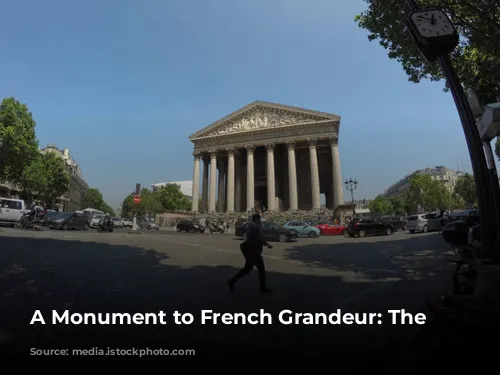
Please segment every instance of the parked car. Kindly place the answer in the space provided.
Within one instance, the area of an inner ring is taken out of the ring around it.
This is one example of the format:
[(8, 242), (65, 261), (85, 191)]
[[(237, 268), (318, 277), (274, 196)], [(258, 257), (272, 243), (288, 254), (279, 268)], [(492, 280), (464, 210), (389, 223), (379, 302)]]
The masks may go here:
[(204, 233), (205, 231), (205, 227), (195, 223), (191, 220), (186, 219), (179, 221), (179, 222), (176, 227), (177, 232), (181, 232), (184, 231), (188, 233)]
[(332, 222), (328, 221), (311, 221), (309, 224), (319, 229), (320, 231), (320, 235), (344, 235), (347, 229), (347, 226), (343, 224), (336, 224)]
[(121, 218), (115, 217), (111, 219), (112, 220), (114, 228), (123, 228), (124, 226), (124, 224)]
[(441, 228), (441, 219), (437, 217), (437, 214), (433, 213), (429, 213), (427, 214), (423, 214), (413, 215), (408, 218), (407, 224), (407, 228), (411, 233), (420, 232), (426, 233), (430, 231), (439, 231)]
[(88, 221), (88, 216), (74, 212), (63, 212), (50, 218), (47, 224), (48, 224), (49, 228), (54, 229), (68, 230), (69, 229), (79, 229), (88, 230), (89, 226)]
[(89, 220), (88, 216), (86, 216), (89, 223), (89, 226), (92, 228), (98, 228), (101, 220), (104, 219), (105, 215), (106, 214), (93, 214)]
[(283, 225), (284, 228), (290, 230), (295, 230), (298, 234), (299, 237), (307, 237), (312, 238), (317, 237), (321, 234), (320, 229), (317, 228), (305, 222), (301, 221), (290, 221)]
[(6, 198), (0, 197), (0, 222), (4, 224), (13, 225), (20, 219), (23, 213), (26, 209), (26, 205), (24, 201), (19, 199), (10, 198)]
[[(299, 234), (295, 229), (288, 229), (277, 224), (269, 221), (261, 221), (262, 230), (263, 234), (266, 241), (271, 241), (288, 242), (292, 240), (297, 238)], [(245, 242), (246, 238), (246, 227), (247, 223), (245, 223), (245, 230), (241, 227), (236, 235), (242, 238)]]
[(41, 219), (43, 220), (45, 226), (48, 226), (49, 221), (56, 216), (60, 214), (60, 212), (56, 211), (49, 211), (45, 213)]
[(153, 220), (147, 220), (147, 219), (140, 222), (139, 226), (141, 229), (154, 230), (159, 230), (159, 227)]
[(371, 219), (353, 219), (348, 225), (347, 234), (351, 237), (357, 236), (362, 237), (369, 235), (390, 235), (395, 232), (395, 228), (390, 224), (385, 223)]
[(245, 232), (246, 232), (246, 228), (248, 221), (242, 221), (238, 222), (238, 220), (235, 224), (235, 236), (238, 237), (242, 238)]
[(124, 227), (127, 227), (132, 228), (133, 226), (133, 222), (131, 220), (122, 218), (122, 220), (121, 218)]
[(394, 216), (383, 216), (378, 219), (382, 222), (385, 223), (392, 225), (395, 229), (397, 232), (397, 230), (401, 230), (406, 231), (406, 221), (402, 220), (402, 218)]

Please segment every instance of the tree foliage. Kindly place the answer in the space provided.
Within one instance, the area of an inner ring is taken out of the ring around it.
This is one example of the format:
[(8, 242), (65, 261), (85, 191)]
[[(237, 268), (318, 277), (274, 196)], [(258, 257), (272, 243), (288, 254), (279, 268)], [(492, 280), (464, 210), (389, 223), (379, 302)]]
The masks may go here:
[(143, 217), (166, 211), (187, 211), (191, 209), (191, 203), (187, 197), (181, 192), (179, 184), (168, 184), (155, 191), (151, 191), (145, 188), (141, 190), (141, 203), (137, 205), (133, 203), (133, 198), (134, 194), (127, 196), (124, 200), (122, 206), (122, 216), (127, 217), (132, 217), (134, 212), (139, 216)]
[(470, 174), (466, 173), (458, 178), (454, 190), (454, 194), (458, 200), (470, 207), (474, 206), (477, 202), (477, 195), (475, 182), (474, 177)]
[(30, 166), (30, 171), (25, 171), (29, 166), (33, 160), (37, 158), (38, 150), (38, 143), (36, 139), (35, 129), (36, 125), (26, 105), (11, 97), (3, 99), (0, 105), (0, 142), (2, 142), (0, 156), (0, 181), (9, 181), (18, 184), (22, 182), (33, 178), (34, 165)]
[(102, 193), (96, 188), (89, 188), (85, 195), (85, 200), (88, 207), (102, 211), (110, 214), (113, 216), (115, 215), (114, 211), (104, 200)]
[(405, 205), (408, 212), (415, 211), (420, 206), (423, 210), (440, 209), (449, 209), (453, 204), (453, 199), (451, 194), (444, 184), (434, 179), (429, 175), (425, 174), (415, 174), (410, 179), (409, 184), (410, 186), (405, 198)]
[(393, 208), (390, 201), (386, 198), (380, 195), (370, 202), (368, 206), (370, 210), (370, 213), (382, 215), (388, 215), (392, 213), (393, 213)]

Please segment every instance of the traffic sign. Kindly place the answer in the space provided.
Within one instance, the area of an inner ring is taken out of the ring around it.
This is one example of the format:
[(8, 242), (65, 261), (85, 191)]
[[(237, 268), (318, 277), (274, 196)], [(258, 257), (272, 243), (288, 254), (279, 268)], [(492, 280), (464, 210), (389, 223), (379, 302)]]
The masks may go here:
[(136, 194), (133, 198), (134, 205), (135, 204), (140, 204), (141, 202), (141, 197), (137, 195)]

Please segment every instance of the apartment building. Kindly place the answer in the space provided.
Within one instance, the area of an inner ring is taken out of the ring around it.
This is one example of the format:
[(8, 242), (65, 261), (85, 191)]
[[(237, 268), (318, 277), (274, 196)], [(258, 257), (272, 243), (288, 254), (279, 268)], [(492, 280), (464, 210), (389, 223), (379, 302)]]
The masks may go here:
[(455, 171), (443, 166), (437, 166), (433, 168), (427, 168), (415, 171), (412, 173), (406, 176), (385, 190), (384, 195), (388, 197), (398, 196), (406, 192), (410, 188), (409, 184), (410, 180), (414, 175), (419, 174), (426, 174), (431, 176), (435, 180), (439, 181), (444, 184), (447, 189), (451, 192), (453, 191), (457, 180), (465, 172)]

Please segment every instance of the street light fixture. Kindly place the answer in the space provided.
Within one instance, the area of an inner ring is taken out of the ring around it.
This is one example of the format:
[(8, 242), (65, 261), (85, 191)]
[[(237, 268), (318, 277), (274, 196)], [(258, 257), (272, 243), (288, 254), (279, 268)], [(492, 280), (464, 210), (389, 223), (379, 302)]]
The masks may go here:
[(353, 218), (354, 220), (355, 213), (355, 209), (354, 192), (357, 188), (358, 184), (358, 181), (355, 179), (349, 178), (344, 181), (345, 186), (348, 191), (350, 191), (351, 195), (351, 199), (353, 212)]

